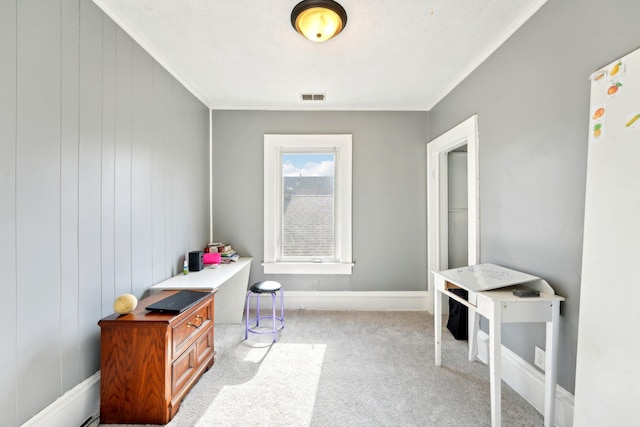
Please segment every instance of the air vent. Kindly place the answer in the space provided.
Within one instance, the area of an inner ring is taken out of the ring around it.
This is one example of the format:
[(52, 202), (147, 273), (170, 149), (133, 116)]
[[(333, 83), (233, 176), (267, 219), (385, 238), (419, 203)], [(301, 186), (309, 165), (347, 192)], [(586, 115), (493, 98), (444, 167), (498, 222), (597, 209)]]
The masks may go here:
[(324, 101), (325, 99), (325, 94), (301, 94), (301, 100), (304, 101)]

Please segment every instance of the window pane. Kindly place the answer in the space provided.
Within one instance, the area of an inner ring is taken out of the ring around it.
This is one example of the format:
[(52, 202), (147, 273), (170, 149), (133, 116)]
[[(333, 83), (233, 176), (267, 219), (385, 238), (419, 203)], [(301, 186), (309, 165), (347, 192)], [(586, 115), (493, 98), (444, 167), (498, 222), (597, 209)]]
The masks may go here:
[(352, 134), (322, 135), (264, 134), (264, 274), (352, 274)]
[(282, 158), (282, 176), (283, 182), (281, 254), (282, 258), (335, 259), (335, 202), (334, 195), (335, 153), (283, 153)]

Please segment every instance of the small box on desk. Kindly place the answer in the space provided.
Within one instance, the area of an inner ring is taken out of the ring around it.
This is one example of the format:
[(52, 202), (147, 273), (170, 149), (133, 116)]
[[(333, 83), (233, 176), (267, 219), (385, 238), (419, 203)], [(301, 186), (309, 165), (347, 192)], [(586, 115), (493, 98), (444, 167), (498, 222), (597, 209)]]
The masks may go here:
[(203, 258), (203, 262), (205, 265), (208, 264), (220, 264), (221, 262), (221, 254), (219, 253), (205, 253)]
[(202, 270), (204, 266), (203, 259), (204, 252), (202, 251), (191, 251), (193, 252), (189, 252), (189, 259), (188, 263), (189, 271), (198, 271)]

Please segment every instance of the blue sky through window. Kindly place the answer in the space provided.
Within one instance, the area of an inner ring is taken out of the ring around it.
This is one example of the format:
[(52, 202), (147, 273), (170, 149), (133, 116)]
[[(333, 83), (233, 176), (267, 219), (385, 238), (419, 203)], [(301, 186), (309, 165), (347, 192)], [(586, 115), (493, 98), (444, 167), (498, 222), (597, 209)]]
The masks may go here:
[(328, 176), (334, 176), (334, 170), (335, 158), (334, 154), (320, 153), (302, 153), (298, 154), (290, 153), (282, 154), (282, 171), (284, 176), (315, 176), (319, 177)]

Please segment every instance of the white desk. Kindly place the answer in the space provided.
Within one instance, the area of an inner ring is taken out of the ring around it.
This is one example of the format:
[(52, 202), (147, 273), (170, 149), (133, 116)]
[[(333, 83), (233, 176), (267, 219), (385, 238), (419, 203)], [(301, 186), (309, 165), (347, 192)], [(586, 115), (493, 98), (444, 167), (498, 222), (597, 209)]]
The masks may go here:
[(222, 264), (217, 268), (212, 268), (206, 264), (203, 270), (195, 272), (191, 271), (186, 275), (180, 274), (150, 287), (151, 291), (170, 290), (217, 290), (214, 300), (214, 323), (242, 323), (243, 314), (252, 257), (241, 257), (238, 261), (227, 264)]
[[(435, 322), (435, 365), (441, 367), (442, 299), (439, 293), (449, 296), (469, 308), (469, 360), (475, 360), (477, 345), (478, 314), (487, 318), (490, 324), (490, 345), (489, 352), (490, 374), (491, 409), (492, 426), (496, 427), (501, 425), (501, 323), (534, 322), (546, 322), (545, 399), (544, 425), (548, 427), (555, 425), (555, 406), (557, 371), (557, 355), (559, 308), (564, 298), (556, 295), (547, 282), (540, 278), (491, 264), (480, 265), (435, 272), (435, 305), (434, 310)], [(541, 291), (540, 296), (531, 298), (521, 298), (513, 296), (512, 291), (518, 284)], [(447, 290), (456, 287), (466, 289), (469, 293), (468, 301)]]

